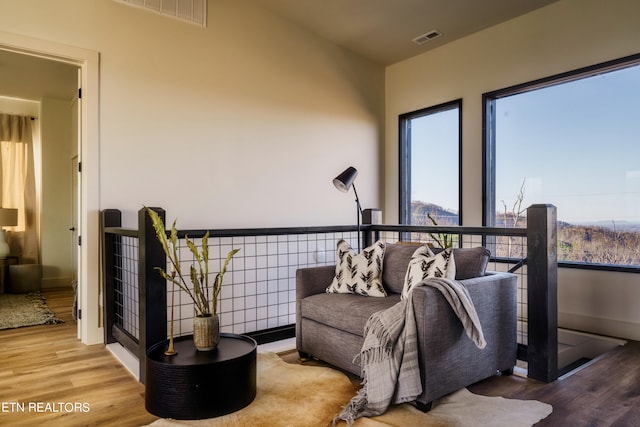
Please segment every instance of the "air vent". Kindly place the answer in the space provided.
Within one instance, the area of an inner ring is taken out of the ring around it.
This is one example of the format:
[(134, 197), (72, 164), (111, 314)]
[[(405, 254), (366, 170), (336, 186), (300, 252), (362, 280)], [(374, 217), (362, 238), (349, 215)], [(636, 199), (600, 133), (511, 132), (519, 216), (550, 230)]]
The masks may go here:
[(115, 0), (116, 2), (140, 8), (166, 16), (175, 18), (204, 27), (206, 27), (207, 5), (207, 0)]
[(429, 41), (439, 37), (442, 35), (439, 31), (435, 30), (431, 30), (433, 31), (428, 32), (417, 37), (412, 40), (415, 43), (419, 45), (423, 44)]

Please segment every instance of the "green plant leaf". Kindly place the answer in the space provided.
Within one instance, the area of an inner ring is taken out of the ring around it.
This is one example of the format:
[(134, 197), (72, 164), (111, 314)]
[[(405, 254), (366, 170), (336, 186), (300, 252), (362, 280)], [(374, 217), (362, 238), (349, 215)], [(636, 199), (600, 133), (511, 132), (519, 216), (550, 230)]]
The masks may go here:
[(219, 295), (223, 277), (232, 258), (240, 249), (233, 249), (228, 253), (221, 271), (217, 274), (213, 283), (213, 290), (210, 294), (209, 283), (209, 253), (208, 242), (209, 234), (208, 230), (202, 238), (201, 250), (185, 235), (185, 241), (196, 262), (190, 265), (188, 280), (192, 281), (190, 287), (182, 274), (178, 248), (179, 242), (175, 219), (172, 225), (168, 239), (165, 226), (159, 215), (154, 211), (144, 206), (150, 217), (158, 240), (175, 273), (170, 274), (163, 268), (157, 267), (155, 268), (164, 279), (186, 292), (192, 301), (197, 315), (205, 315), (217, 312), (217, 299)]

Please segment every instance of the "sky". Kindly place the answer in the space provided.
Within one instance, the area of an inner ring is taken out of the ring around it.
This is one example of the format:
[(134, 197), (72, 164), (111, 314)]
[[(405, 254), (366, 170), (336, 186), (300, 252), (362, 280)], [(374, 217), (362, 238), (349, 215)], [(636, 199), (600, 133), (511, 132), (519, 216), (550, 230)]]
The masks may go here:
[(557, 205), (559, 221), (578, 222), (622, 220), (640, 222), (640, 66), (617, 71), (500, 99), (496, 103), (496, 196), (497, 206), (502, 206), (502, 199), (509, 206), (513, 204), (524, 179), (524, 207), (537, 202)]
[(459, 127), (459, 113), (458, 108), (414, 119), (411, 124), (412, 150), (411, 156), (412, 164), (412, 200), (433, 203), (456, 212), (460, 209), (458, 205), (459, 181), (458, 177), (459, 141), (458, 137)]
[[(502, 210), (503, 202), (511, 209), (524, 181), (524, 207), (537, 203), (550, 203), (556, 205), (559, 220), (573, 223), (603, 221), (625, 221), (640, 222), (640, 65), (624, 69), (503, 98), (496, 100), (496, 209)], [(412, 120), (412, 199), (433, 203), (458, 211), (458, 181), (455, 173), (458, 169), (458, 110), (444, 112)]]

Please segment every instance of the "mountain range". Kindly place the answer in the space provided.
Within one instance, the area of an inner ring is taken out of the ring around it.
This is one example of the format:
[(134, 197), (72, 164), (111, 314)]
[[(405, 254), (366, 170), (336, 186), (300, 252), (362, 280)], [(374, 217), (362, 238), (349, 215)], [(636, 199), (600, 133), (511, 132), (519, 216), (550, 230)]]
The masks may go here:
[[(432, 225), (427, 216), (428, 213), (437, 221), (438, 225), (458, 225), (458, 214), (455, 210), (444, 208), (436, 204), (419, 201), (413, 201), (411, 206), (414, 219), (424, 218), (428, 220), (423, 224), (413, 223), (416, 225)], [(640, 232), (640, 221), (614, 220), (591, 221), (569, 222), (558, 220), (559, 227), (564, 228), (573, 226), (586, 227), (599, 227), (611, 230), (631, 232)], [(508, 226), (512, 226), (513, 220), (510, 214), (498, 213), (496, 216), (496, 227), (504, 227), (506, 219)], [(526, 227), (526, 215), (521, 215), (519, 221), (519, 227)]]
[[(558, 220), (557, 238), (558, 242), (558, 259), (564, 261), (594, 264), (633, 266), (640, 266), (640, 222), (628, 221), (588, 221), (573, 223)], [(455, 211), (443, 208), (434, 204), (415, 201), (412, 205), (412, 225), (434, 225), (427, 215), (436, 220), (437, 225), (458, 225), (458, 215)], [(495, 228), (513, 227), (514, 217), (508, 213), (497, 213)], [(526, 216), (521, 214), (517, 218), (517, 227), (526, 227)], [(509, 256), (514, 255), (510, 249)]]
[(588, 227), (598, 227), (607, 228), (611, 230), (621, 231), (636, 232), (640, 232), (640, 222), (629, 221), (623, 220), (618, 221), (614, 220), (608, 221), (593, 221), (577, 222), (571, 223), (572, 225)]

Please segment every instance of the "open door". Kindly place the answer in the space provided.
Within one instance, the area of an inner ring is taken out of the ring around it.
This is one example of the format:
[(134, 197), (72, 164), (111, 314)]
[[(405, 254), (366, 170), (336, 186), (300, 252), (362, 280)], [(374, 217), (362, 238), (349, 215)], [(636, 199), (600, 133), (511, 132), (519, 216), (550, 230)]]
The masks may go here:
[(72, 234), (71, 244), (72, 246), (71, 250), (74, 273), (73, 286), (74, 284), (74, 296), (73, 313), (74, 319), (77, 319), (77, 336), (81, 339), (83, 335), (81, 318), (82, 314), (79, 301), (82, 301), (82, 287), (80, 281), (82, 275), (80, 270), (82, 263), (79, 245), (81, 244), (79, 231), (82, 225), (80, 222), (82, 210), (81, 197), (81, 181), (80, 177), (81, 169), (81, 165), (82, 105), (81, 89), (82, 83), (82, 69), (78, 68), (78, 90), (72, 110), (72, 119), (74, 122), (72, 126), (73, 136), (73, 142), (72, 147), (75, 147), (75, 153), (72, 153), (71, 164), (71, 204), (71, 225), (70, 230)]
[(71, 250), (73, 266), (73, 279), (74, 295), (75, 295), (72, 313), (73, 318), (77, 320), (78, 310), (78, 301), (77, 296), (79, 291), (78, 282), (78, 267), (79, 263), (78, 258), (79, 254), (78, 247), (78, 217), (79, 219), (78, 210), (79, 206), (78, 199), (78, 156), (74, 155), (71, 160), (71, 172), (70, 170), (72, 192), (71, 190), (71, 225), (69, 230), (72, 234), (71, 241)]
[[(77, 211), (77, 224), (75, 228), (78, 235), (75, 249), (78, 253), (77, 266), (78, 290), (78, 338), (87, 345), (104, 343), (104, 333), (102, 322), (99, 234), (100, 189), (99, 182), (99, 137), (100, 133), (99, 120), (99, 80), (100, 56), (99, 52), (65, 44), (10, 33), (0, 30), (0, 49), (66, 63), (76, 66), (80, 69), (81, 85), (83, 92), (78, 98), (77, 108), (74, 120), (77, 120), (77, 152), (78, 168), (74, 173), (78, 181), (77, 203), (79, 207)], [(71, 224), (65, 224), (65, 228), (70, 228)], [(72, 155), (67, 163), (71, 165)], [(70, 185), (73, 178), (69, 177)], [(72, 221), (71, 214), (68, 221)]]

